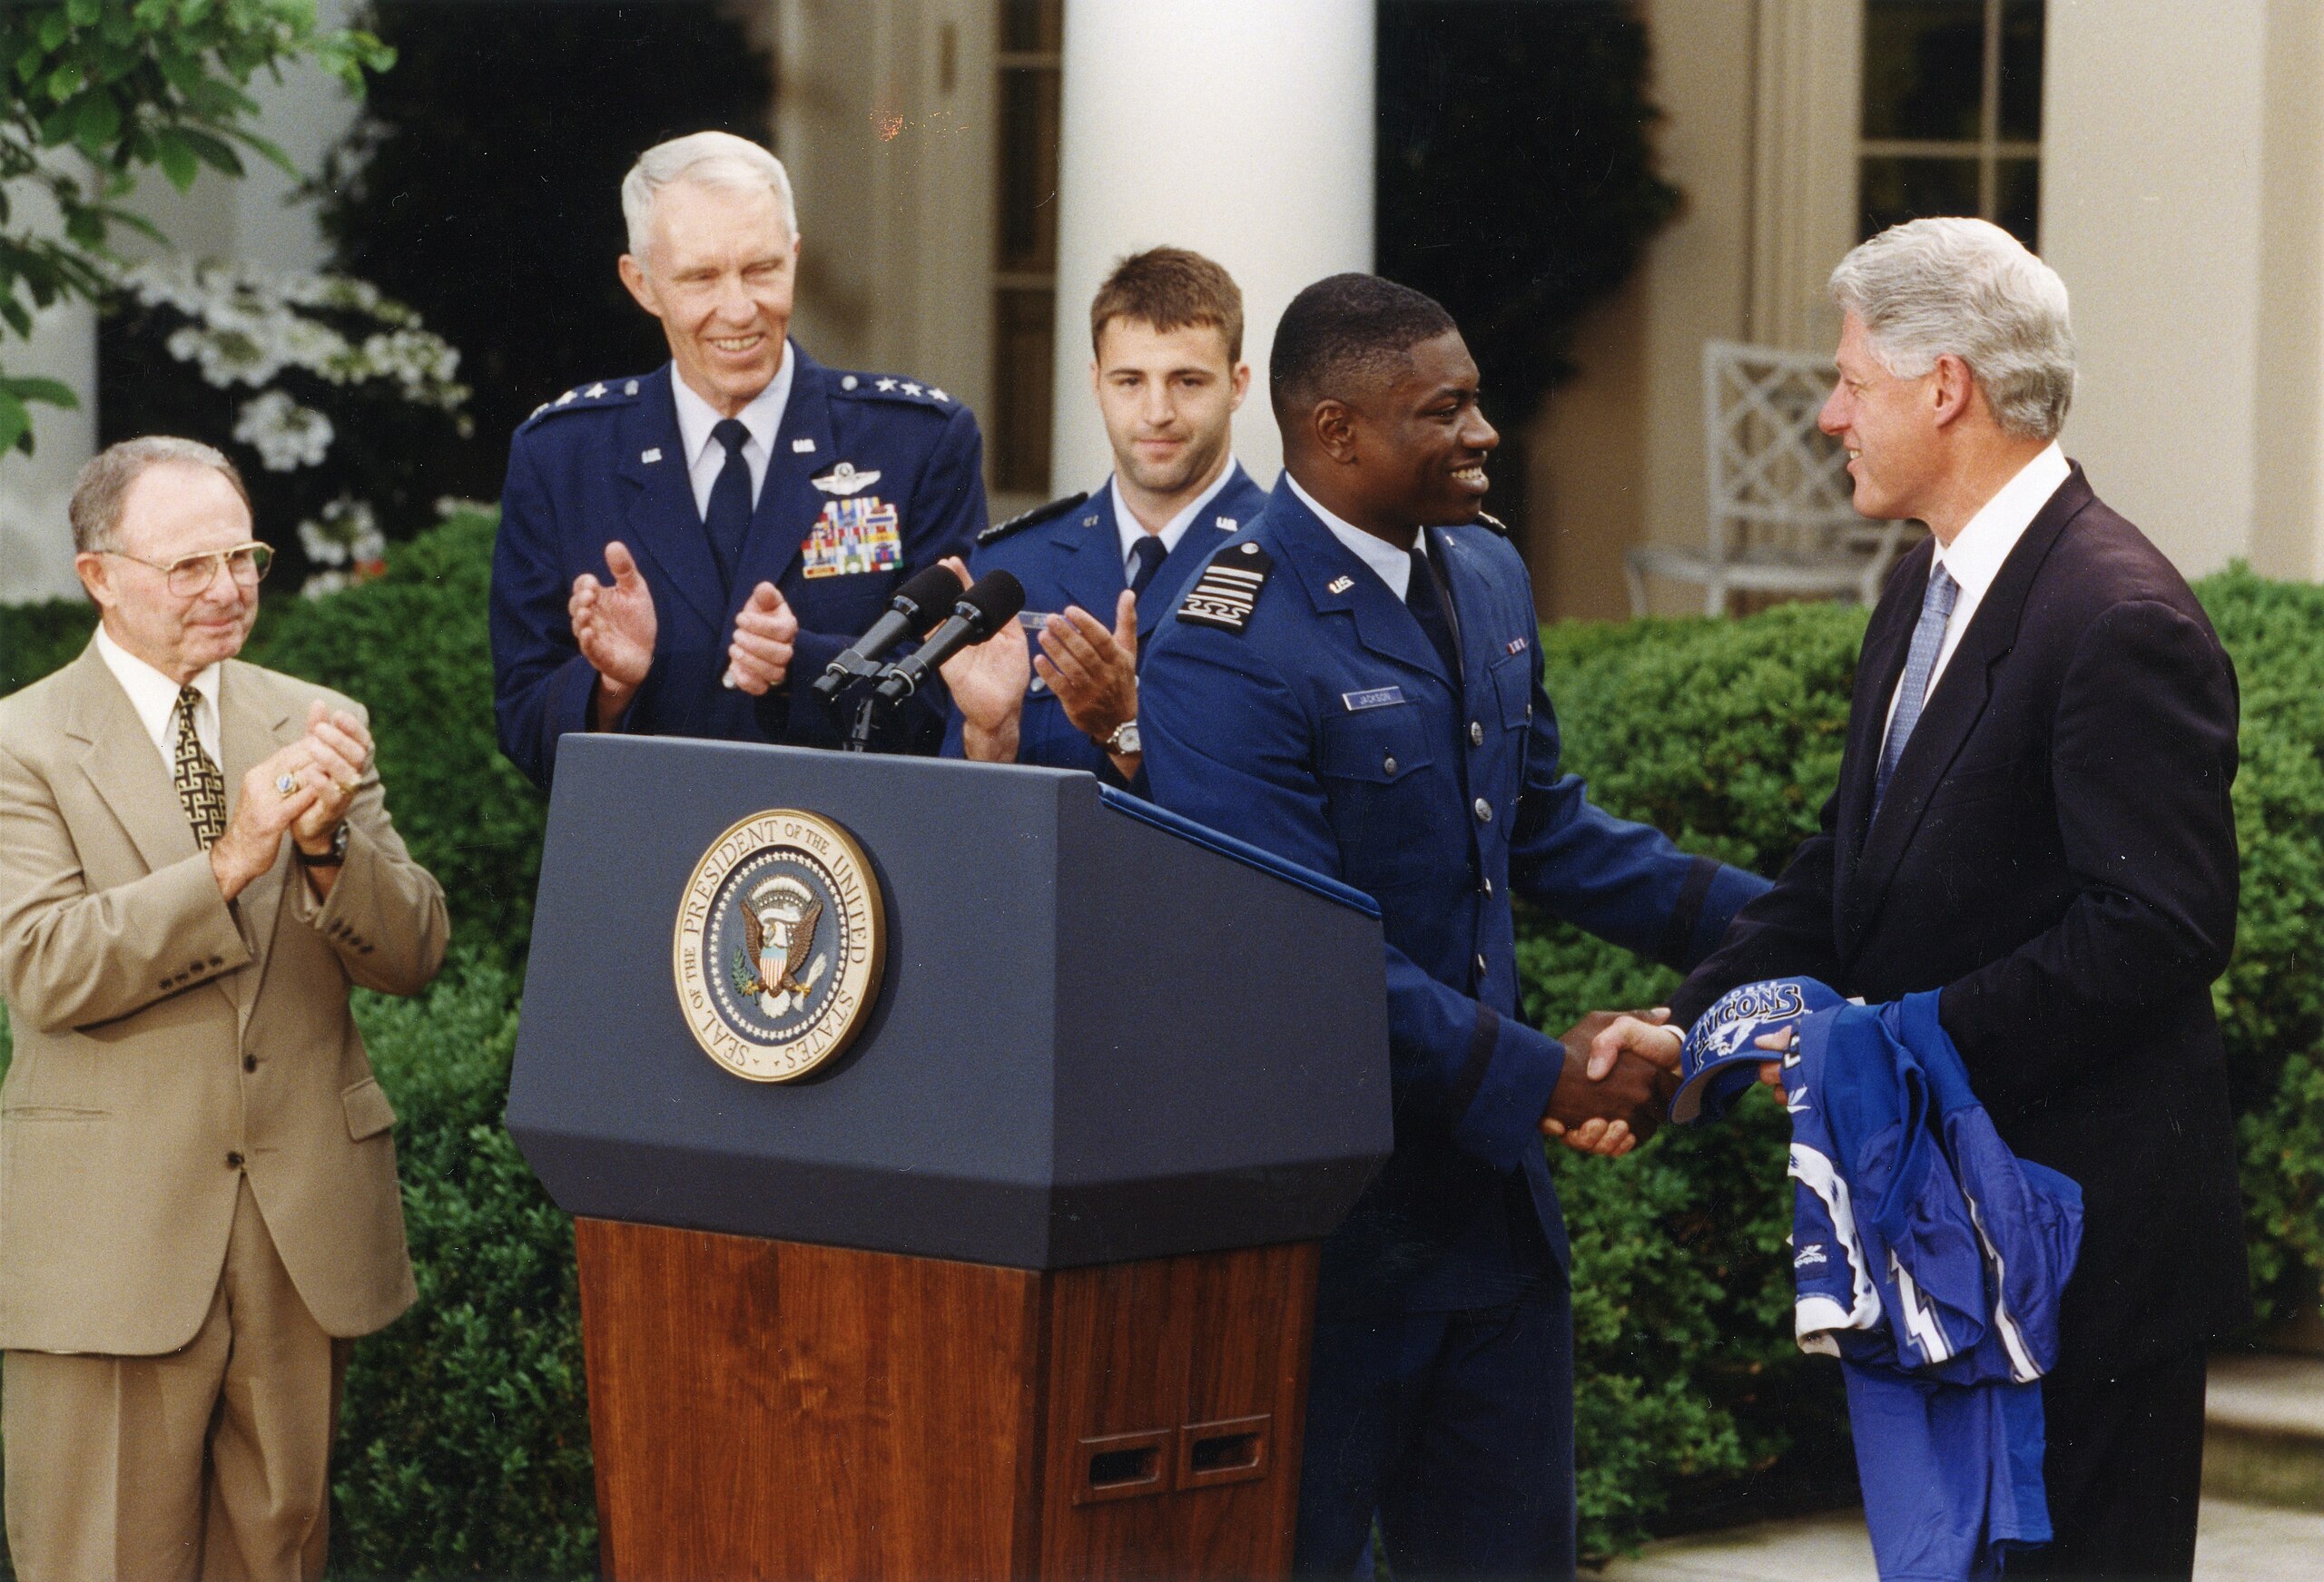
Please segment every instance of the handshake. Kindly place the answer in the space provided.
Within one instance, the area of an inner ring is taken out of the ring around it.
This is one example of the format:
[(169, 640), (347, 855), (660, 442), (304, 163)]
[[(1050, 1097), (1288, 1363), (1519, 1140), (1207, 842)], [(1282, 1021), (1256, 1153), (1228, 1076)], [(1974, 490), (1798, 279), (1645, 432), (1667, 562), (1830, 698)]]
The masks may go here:
[(1679, 1084), (1682, 1030), (1670, 1026), (1667, 1008), (1622, 1012), (1598, 1011), (1589, 1014), (1563, 1035), (1564, 1068), (1540, 1123), (1541, 1131), (1576, 1152), (1605, 1157), (1620, 1157), (1647, 1138), (1666, 1116)]

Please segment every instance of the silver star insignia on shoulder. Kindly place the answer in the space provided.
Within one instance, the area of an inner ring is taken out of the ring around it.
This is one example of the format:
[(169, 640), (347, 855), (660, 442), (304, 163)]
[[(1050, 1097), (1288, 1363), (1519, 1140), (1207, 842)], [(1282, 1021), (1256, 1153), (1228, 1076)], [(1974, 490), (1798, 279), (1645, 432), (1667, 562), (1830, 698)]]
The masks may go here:
[(814, 452), (816, 448), (816, 441), (812, 437), (795, 437), (791, 444), (793, 454), (807, 454)]
[(881, 378), (876, 381), (875, 388), (881, 392), (891, 391), (896, 388), (898, 381), (891, 378)]
[(601, 381), (592, 385), (585, 393), (586, 397), (593, 399), (602, 398), (606, 393), (606, 388)]
[(662, 458), (662, 450), (657, 447), (651, 447), (644, 450), (641, 454), (641, 462), (646, 464), (655, 464)]
[(907, 381), (901, 387), (904, 393), (908, 395), (916, 397), (922, 394), (922, 387), (914, 382)]
[(928, 393), (931, 398), (940, 403), (949, 403), (951, 399), (947, 393), (939, 388), (931, 387)]
[(1354, 585), (1354, 580), (1351, 576), (1342, 575), (1327, 584), (1327, 592), (1334, 594), (1344, 593)]

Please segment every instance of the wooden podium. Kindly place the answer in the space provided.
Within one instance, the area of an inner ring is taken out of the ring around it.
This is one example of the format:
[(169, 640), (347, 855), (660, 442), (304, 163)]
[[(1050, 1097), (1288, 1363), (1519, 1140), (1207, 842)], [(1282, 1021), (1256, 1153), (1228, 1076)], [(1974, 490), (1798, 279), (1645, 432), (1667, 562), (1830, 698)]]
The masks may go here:
[[(604, 1567), (614, 1582), (724, 1582), (731, 1578), (1265, 1577), (1284, 1576), (1290, 1559), (1317, 1247), (1391, 1148), (1379, 920), (1367, 898), (1065, 772), (678, 741), (576, 736), (562, 743), (507, 1120), (527, 1157), (576, 1224)], [(670, 947), (682, 892), (706, 850), (737, 821), (769, 809), (803, 809), (844, 826), (877, 873), (889, 932), (878, 1002), (843, 1056), (794, 1084), (745, 1082), (706, 1056), (682, 1015)]]

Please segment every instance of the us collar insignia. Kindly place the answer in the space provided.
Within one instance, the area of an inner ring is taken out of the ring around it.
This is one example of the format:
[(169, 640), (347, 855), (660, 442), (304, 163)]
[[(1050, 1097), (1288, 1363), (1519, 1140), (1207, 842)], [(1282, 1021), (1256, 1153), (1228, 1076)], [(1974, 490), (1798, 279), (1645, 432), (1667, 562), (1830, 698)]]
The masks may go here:
[(859, 471), (850, 461), (841, 460), (825, 475), (812, 477), (810, 481), (819, 489), (836, 496), (851, 496), (878, 482), (881, 475), (878, 470)]
[(1327, 593), (1334, 594), (1344, 593), (1354, 585), (1354, 578), (1344, 575), (1332, 580), (1327, 585)]

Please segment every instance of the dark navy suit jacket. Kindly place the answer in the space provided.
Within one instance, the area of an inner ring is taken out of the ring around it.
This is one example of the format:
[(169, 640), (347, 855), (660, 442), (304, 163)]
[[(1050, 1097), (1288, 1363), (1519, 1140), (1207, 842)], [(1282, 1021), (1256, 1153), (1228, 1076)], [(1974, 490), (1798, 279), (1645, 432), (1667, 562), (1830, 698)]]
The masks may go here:
[[(1118, 596), (1128, 586), (1110, 478), (1095, 495), (1059, 503), (986, 531), (970, 562), (975, 576), (1000, 568), (1015, 574), (1025, 588), (1027, 612), (1057, 613), (1077, 604), (1111, 629)], [(1236, 461), (1226, 483), (1162, 563), (1137, 602), (1140, 661), (1157, 623), (1176, 606), (1178, 593), (1225, 537), (1256, 519), (1267, 502), (1266, 494)], [(1071, 724), (1059, 701), (1036, 673), (1024, 701), (1017, 762), (1025, 764), (1090, 771), (1112, 784), (1121, 779), (1103, 748)], [(955, 709), (948, 729), (944, 751), (954, 757), (961, 753), (962, 723)]]
[[(842, 648), (877, 618), (901, 581), (945, 555), (967, 555), (985, 522), (980, 437), (973, 415), (944, 391), (898, 377), (840, 372), (820, 365), (793, 343), (797, 368), (732, 589), (722, 585), (688, 477), (667, 365), (650, 374), (581, 386), (539, 409), (516, 431), (494, 555), (490, 618), (501, 750), (540, 786), (549, 783), (559, 736), (586, 729), (596, 673), (577, 651), (566, 614), (572, 582), (585, 572), (609, 581), (603, 548), (616, 538), (631, 550), (654, 596), (658, 628), (653, 666), (620, 727), (629, 732), (836, 746), (842, 725), (805, 688)], [(797, 613), (801, 628), (788, 680), (761, 701), (722, 686), (735, 616), (758, 582), (774, 583)], [(890, 566), (824, 575), (802, 554), (835, 500), (876, 517), (891, 506), (898, 545)], [(940, 739), (944, 703), (940, 687), (907, 703), (895, 744), (932, 752)], [(848, 492), (825, 487), (842, 464), (880, 477)]]
[(1547, 694), (1529, 577), (1517, 551), (1487, 525), (1430, 530), (1430, 547), (1457, 614), (1462, 675), (1452, 677), (1408, 608), (1288, 488), (1278, 486), (1261, 519), (1217, 549), (1215, 565), (1266, 572), (1243, 631), (1190, 622), (1188, 604), (1157, 627), (1140, 677), (1143, 748), (1156, 798), (1169, 808), (1368, 891), (1384, 909), (1396, 1148), (1389, 1164), (1324, 1252), (1324, 1310), (1470, 1307), (1503, 1299), (1546, 1251), (1563, 1265), (1566, 1241), (1537, 1125), (1563, 1067), (1561, 1046), (1521, 1018), (1511, 897), (1514, 891), (1595, 934), (1664, 961), (1690, 965), (1713, 946), (1739, 906), (1767, 887), (1756, 876), (1685, 853), (1655, 829), (1615, 819), (1591, 805), (1579, 778), (1559, 773), (1560, 735)]
[(2231, 784), (2238, 767), (2238, 690), (2231, 664), (2184, 579), (2136, 528), (2096, 498), (2078, 465), (2026, 528), (1968, 623), (1873, 813), (1874, 774), (1931, 569), (1928, 544), (1900, 559), (1870, 620), (1860, 656), (1840, 780), (1814, 834), (1670, 1002), (1683, 1025), (1734, 985), (1776, 976), (1810, 976), (1873, 1002), (1940, 989), (1939, 1014), (2002, 1140), (2014, 1154), (2070, 1175), (2084, 1193), (2084, 1236), (2063, 1309), (2060, 1372), (2110, 1378), (2183, 1351), (2246, 1321), (2250, 1309), (2233, 1124), (2211, 984), (2230, 959), (2240, 874)]

